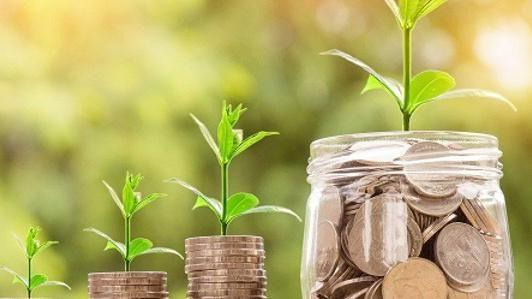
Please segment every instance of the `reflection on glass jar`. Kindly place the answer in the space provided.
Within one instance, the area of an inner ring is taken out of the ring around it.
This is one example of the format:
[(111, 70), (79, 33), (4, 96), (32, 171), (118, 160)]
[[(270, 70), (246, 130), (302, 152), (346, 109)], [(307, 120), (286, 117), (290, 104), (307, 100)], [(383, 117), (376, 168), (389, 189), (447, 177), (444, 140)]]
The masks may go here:
[(497, 139), (489, 135), (451, 132), (391, 132), (339, 136), (315, 141), (311, 146), (311, 156), (308, 172), (312, 190), (308, 203), (301, 275), (304, 299), (385, 298), (512, 298), (513, 272), (505, 203), (499, 184), (502, 173)]

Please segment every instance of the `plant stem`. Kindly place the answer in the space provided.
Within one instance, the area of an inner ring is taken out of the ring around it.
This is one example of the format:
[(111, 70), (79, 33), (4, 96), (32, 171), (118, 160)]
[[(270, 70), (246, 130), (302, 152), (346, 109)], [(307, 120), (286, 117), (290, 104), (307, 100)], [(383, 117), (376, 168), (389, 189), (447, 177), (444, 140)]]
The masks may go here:
[(226, 221), (227, 206), (228, 192), (228, 181), (229, 163), (222, 163), (221, 170), (221, 182), (222, 186), (221, 191), (222, 209), (221, 230), (221, 235), (227, 235), (227, 228), (228, 224)]
[(402, 111), (403, 115), (403, 131), (410, 131), (410, 121), (411, 115), (408, 111), (409, 105), (412, 71), (412, 28), (407, 27), (403, 31), (403, 77), (404, 95)]
[(32, 291), (30, 287), (31, 286), (32, 272), (32, 259), (30, 258), (28, 258), (28, 283), (27, 294), (28, 298), (31, 298), (31, 295)]
[(129, 259), (130, 244), (131, 236), (131, 216), (127, 216), (125, 220), (125, 245), (126, 249), (125, 266), (125, 270), (126, 272), (130, 271), (130, 265), (131, 261)]

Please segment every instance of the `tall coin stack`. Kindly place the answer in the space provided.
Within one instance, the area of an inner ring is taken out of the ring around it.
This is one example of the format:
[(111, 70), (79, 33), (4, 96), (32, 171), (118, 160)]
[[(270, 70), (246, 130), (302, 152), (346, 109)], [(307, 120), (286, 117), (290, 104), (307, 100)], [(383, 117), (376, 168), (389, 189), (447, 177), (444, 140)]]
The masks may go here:
[(89, 298), (94, 299), (118, 299), (139, 298), (168, 299), (170, 294), (167, 290), (167, 272), (103, 272), (101, 273), (89, 273)]
[(210, 237), (202, 237), (190, 238), (185, 241), (186, 251), (186, 262), (185, 271), (188, 277), (188, 287), (187, 298), (191, 299), (208, 298), (257, 299), (267, 298), (266, 294), (267, 282), (266, 271), (264, 267), (265, 255), (263, 238), (254, 236), (212, 236)]
[[(319, 189), (319, 206), (317, 210), (315, 252), (311, 262), (313, 269), (312, 287), (309, 292), (312, 299), (441, 298), (510, 298), (509, 285), (511, 263), (509, 259), (505, 218), (497, 215), (499, 200), (496, 184), (491, 181), (497, 179), (496, 157), (492, 165), (483, 155), (479, 162), (466, 160), (471, 152), (463, 151), (457, 145), (431, 141), (409, 140), (405, 142), (386, 141), (376, 144), (354, 146), (333, 156), (339, 162), (327, 171), (335, 178)], [(376, 152), (379, 148), (377, 154), (371, 155), (364, 151)], [(337, 172), (343, 176), (334, 176)]]

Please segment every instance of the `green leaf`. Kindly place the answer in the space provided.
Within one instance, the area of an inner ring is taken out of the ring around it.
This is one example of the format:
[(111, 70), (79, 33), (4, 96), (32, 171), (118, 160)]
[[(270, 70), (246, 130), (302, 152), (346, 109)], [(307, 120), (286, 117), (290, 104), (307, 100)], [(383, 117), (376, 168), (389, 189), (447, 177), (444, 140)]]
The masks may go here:
[(503, 96), (497, 93), (490, 91), (479, 89), (455, 89), (457, 90), (450, 91), (443, 94), (430, 100), (430, 102), (444, 100), (470, 99), (482, 99), (493, 100), (501, 102), (507, 104), (513, 111), (517, 111), (516, 106), (509, 100)]
[(173, 249), (162, 247), (154, 247), (138, 255), (155, 254), (172, 254), (177, 256), (184, 260), (184, 257), (180, 253)]
[(126, 255), (126, 248), (124, 244), (120, 242), (114, 240), (106, 234), (94, 228), (87, 228), (83, 231), (94, 233), (108, 241), (104, 250), (114, 249), (118, 251), (125, 259)]
[(417, 13), (416, 20), (418, 20), (432, 12), (445, 3), (448, 0), (430, 0), (425, 2), (418, 11)]
[(50, 247), (54, 245), (59, 244), (59, 242), (57, 241), (46, 241), (44, 244), (40, 245), (39, 246), (35, 254), (33, 255), (35, 256), (39, 253)]
[(196, 123), (198, 126), (204, 138), (208, 144), (215, 154), (217, 158), (220, 163), (222, 162), (222, 159), (220, 155), (220, 151), (217, 145), (209, 131), (207, 127), (198, 119), (192, 114), (190, 114), (190, 115)]
[(218, 143), (220, 151), (220, 154), (224, 163), (229, 161), (231, 152), (232, 152), (235, 137), (233, 134), (233, 129), (227, 115), (224, 113), (223, 117), (219, 124), (218, 129)]
[(261, 213), (282, 213), (294, 216), (297, 220), (301, 222), (302, 220), (296, 213), (289, 209), (283, 207), (270, 205), (263, 205), (265, 206), (261, 206), (250, 209), (243, 213), (241, 214), (244, 215), (254, 214)]
[(108, 191), (112, 198), (115, 203), (120, 210), (123, 216), (125, 217), (126, 215), (123, 204), (115, 191), (107, 182), (103, 181), (102, 182), (108, 190)]
[(395, 0), (385, 0), (386, 3), (392, 12), (398, 23), (402, 28), (402, 19), (400, 11), (398, 6)]
[(279, 135), (279, 133), (277, 132), (272, 132), (260, 131), (248, 137), (239, 144), (231, 155), (231, 159), (237, 156), (246, 150), (250, 147), (259, 142), (263, 139), (269, 136)]
[(420, 6), (420, 1), (418, 0), (399, 0), (399, 8), (402, 18), (403, 22), (402, 23), (404, 28), (411, 28), (415, 25), (417, 13)]
[(152, 193), (145, 197), (140, 201), (137, 204), (133, 212), (133, 214), (139, 211), (145, 207), (149, 204), (159, 199), (167, 196), (166, 194), (160, 193)]
[(16, 234), (12, 234), (17, 244), (17, 245), (22, 251), (26, 256), (27, 257), (26, 247), (23, 242), (21, 238)]
[(180, 185), (196, 194), (202, 200), (202, 204), (204, 203), (205, 205), (199, 205), (198, 207), (198, 199), (194, 208), (195, 208), (203, 206), (207, 206), (211, 208), (211, 209), (216, 215), (218, 219), (221, 219), (222, 211), (222, 207), (221, 203), (217, 200), (209, 197), (205, 195), (197, 189), (196, 188), (181, 180), (176, 178), (173, 178), (166, 180), (166, 182), (179, 184)]
[(369, 75), (368, 79), (364, 88), (361, 93), (361, 94), (365, 94), (367, 92), (377, 90), (383, 90), (392, 96), (396, 101), (400, 108), (403, 106), (403, 88), (400, 82), (392, 78), (384, 78), (390, 83), (394, 85), (395, 85), (395, 89), (399, 91), (398, 97), (397, 97), (392, 93), (390, 91), (386, 86), (376, 79), (373, 75)]
[(32, 226), (29, 230), (26, 237), (26, 249), (27, 257), (29, 258), (33, 258), (37, 251), (39, 246), (39, 243), (37, 239), (36, 239), (41, 230), (40, 227), (36, 226)]
[(153, 243), (149, 240), (144, 238), (137, 238), (131, 241), (130, 240), (129, 250), (129, 254), (127, 258), (130, 262), (131, 261), (137, 256), (143, 253), (153, 247)]
[(240, 104), (233, 110), (231, 109), (231, 105), (230, 105), (226, 108), (225, 102), (224, 104), (224, 108), (227, 112), (228, 110), (228, 119), (232, 127), (234, 127), (239, 120), (240, 116), (247, 110), (247, 108), (243, 108), (242, 104)]
[(132, 175), (127, 173), (126, 177), (126, 181), (123, 188), (122, 195), (125, 213), (127, 217), (131, 216), (134, 212), (136, 207), (139, 200), (140, 194), (135, 191), (143, 177), (140, 174), (136, 175)]
[(337, 56), (342, 58), (358, 66), (371, 75), (377, 80), (395, 97), (397, 101), (402, 101), (402, 92), (393, 81), (390, 81), (378, 73), (368, 65), (358, 59), (353, 57), (348, 54), (343, 52), (335, 49), (324, 52), (322, 52), (321, 55), (328, 55)]
[(32, 276), (31, 281), (29, 287), (30, 290), (33, 290), (40, 286), (48, 281), (48, 277), (46, 275), (40, 274), (34, 274), (36, 275)]
[(206, 199), (201, 197), (202, 196), (197, 196), (195, 204), (192, 209), (194, 210), (199, 208), (206, 207), (210, 209), (215, 213), (218, 219), (221, 219), (223, 207), (222, 208), (222, 203), (216, 199), (210, 198)]
[(245, 212), (257, 206), (259, 202), (258, 198), (254, 195), (249, 193), (245, 193), (241, 192), (242, 193), (236, 193), (229, 197), (227, 204), (226, 218), (227, 222), (230, 222), (236, 218), (240, 216)]
[(430, 70), (432, 71), (425, 71), (415, 76), (411, 82), (411, 91), (409, 103), (406, 109), (412, 114), (419, 106), (444, 93), (452, 89), (456, 85), (454, 78), (450, 75), (444, 72)]
[(65, 283), (60, 281), (48, 281), (44, 283), (40, 286), (46, 286), (44, 287), (53, 286), (58, 286), (63, 287), (69, 290), (71, 290), (71, 287)]
[(3, 266), (0, 266), (0, 270), (4, 271), (10, 274), (14, 277), (13, 283), (19, 283), (23, 285), (27, 288), (28, 288), (28, 281), (21, 275), (7, 267)]

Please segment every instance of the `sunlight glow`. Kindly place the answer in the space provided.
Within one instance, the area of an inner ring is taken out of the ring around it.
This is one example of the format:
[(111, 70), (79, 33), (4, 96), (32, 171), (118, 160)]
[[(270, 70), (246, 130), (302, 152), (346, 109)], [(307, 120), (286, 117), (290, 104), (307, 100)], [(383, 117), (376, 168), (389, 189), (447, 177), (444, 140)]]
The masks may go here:
[(478, 57), (495, 72), (496, 77), (502, 85), (509, 89), (520, 90), (527, 88), (532, 82), (532, 31), (527, 23), (517, 20), (515, 21), (501, 23), (500, 25), (487, 29), (479, 34), (475, 42), (475, 51)]

